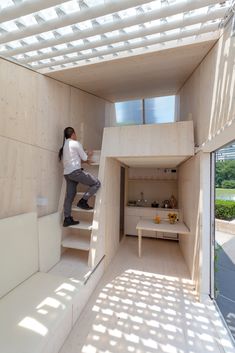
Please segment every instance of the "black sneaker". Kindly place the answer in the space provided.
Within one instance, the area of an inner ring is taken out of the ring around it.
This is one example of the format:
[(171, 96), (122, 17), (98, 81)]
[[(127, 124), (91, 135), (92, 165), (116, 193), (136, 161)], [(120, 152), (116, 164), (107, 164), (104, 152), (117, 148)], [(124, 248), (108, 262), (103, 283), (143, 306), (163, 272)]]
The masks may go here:
[(90, 206), (89, 206), (87, 202), (87, 200), (82, 199), (78, 202), (77, 207), (78, 207), (85, 210), (91, 210), (94, 208)]
[(81, 222), (73, 220), (73, 218), (71, 217), (65, 217), (63, 224), (63, 227), (68, 227), (70, 226), (79, 224)]

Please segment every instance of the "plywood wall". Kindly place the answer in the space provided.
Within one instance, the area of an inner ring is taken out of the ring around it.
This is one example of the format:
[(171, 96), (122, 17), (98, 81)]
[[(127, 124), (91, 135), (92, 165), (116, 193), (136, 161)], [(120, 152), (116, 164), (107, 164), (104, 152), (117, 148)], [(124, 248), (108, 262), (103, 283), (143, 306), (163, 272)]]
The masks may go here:
[(179, 240), (180, 247), (192, 279), (196, 284), (197, 288), (199, 285), (199, 256), (201, 243), (200, 242), (200, 218), (201, 220), (200, 209), (200, 155), (191, 158), (180, 166), (178, 172), (178, 184), (179, 206), (182, 212), (183, 220), (190, 230), (190, 235), (180, 235), (180, 242)]
[[(62, 181), (62, 166), (58, 161), (57, 154), (63, 140), (63, 129), (67, 126), (73, 126), (76, 130), (79, 138), (87, 149), (101, 149), (102, 134), (105, 123), (105, 112), (107, 103), (103, 100), (74, 88), (4, 60), (0, 59), (0, 172), (0, 189), (1, 197), (0, 218), (6, 217), (26, 212), (35, 211), (41, 216), (57, 211)], [(37, 199), (43, 204), (37, 207)]]
[[(219, 134), (225, 129), (233, 130), (235, 135), (235, 128), (230, 123), (235, 120), (235, 63), (234, 59), (235, 55), (235, 37), (231, 37), (231, 26), (229, 25), (224, 34), (195, 71), (182, 88), (180, 92), (180, 120), (193, 120), (195, 129), (195, 143), (200, 146), (207, 143), (213, 139), (217, 139)], [(230, 142), (224, 140), (223, 144)], [(230, 138), (228, 133), (228, 139)]]

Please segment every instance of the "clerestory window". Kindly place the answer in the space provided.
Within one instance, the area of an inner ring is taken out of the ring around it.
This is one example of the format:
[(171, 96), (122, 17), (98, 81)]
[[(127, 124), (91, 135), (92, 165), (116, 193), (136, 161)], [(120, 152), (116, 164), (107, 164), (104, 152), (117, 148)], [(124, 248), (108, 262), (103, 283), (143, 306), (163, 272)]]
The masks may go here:
[(116, 123), (119, 125), (131, 125), (148, 124), (169, 123), (175, 121), (175, 96), (166, 96), (162, 97), (158, 97), (139, 100), (127, 101), (123, 102), (119, 102), (115, 104), (116, 114)]

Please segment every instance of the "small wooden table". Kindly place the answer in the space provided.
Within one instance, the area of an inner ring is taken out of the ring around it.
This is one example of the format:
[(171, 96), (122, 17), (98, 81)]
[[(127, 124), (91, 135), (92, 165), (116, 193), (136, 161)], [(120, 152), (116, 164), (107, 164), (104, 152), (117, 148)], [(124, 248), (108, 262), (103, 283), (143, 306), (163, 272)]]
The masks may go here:
[(143, 219), (138, 222), (136, 228), (138, 232), (138, 247), (139, 257), (141, 257), (142, 243), (142, 232), (143, 230), (150, 231), (155, 231), (171, 233), (185, 234), (189, 234), (190, 232), (189, 228), (182, 222), (177, 222), (174, 224), (170, 224), (170, 223), (166, 221), (162, 221), (161, 223), (157, 224), (152, 220), (150, 219)]

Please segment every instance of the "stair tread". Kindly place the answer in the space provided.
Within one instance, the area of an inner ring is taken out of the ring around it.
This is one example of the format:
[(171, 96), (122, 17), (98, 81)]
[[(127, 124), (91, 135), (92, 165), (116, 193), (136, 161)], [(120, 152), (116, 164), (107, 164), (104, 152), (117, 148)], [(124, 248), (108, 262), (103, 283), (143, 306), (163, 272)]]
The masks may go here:
[(86, 230), (92, 230), (92, 222), (82, 221), (80, 221), (80, 223), (76, 225), (71, 226), (68, 228), (72, 228)]
[[(77, 195), (82, 197), (84, 195), (85, 191), (79, 191), (78, 190)], [(91, 196), (91, 198), (96, 196), (96, 194), (95, 194)]]
[(71, 234), (72, 235), (68, 235), (62, 242), (62, 246), (66, 248), (70, 248), (80, 250), (85, 250), (89, 251), (90, 247), (90, 238), (88, 237), (82, 237), (77, 235)]
[(76, 206), (74, 206), (73, 208), (72, 206), (72, 211), (78, 212), (93, 213), (94, 211), (94, 209), (89, 210), (85, 210)]

